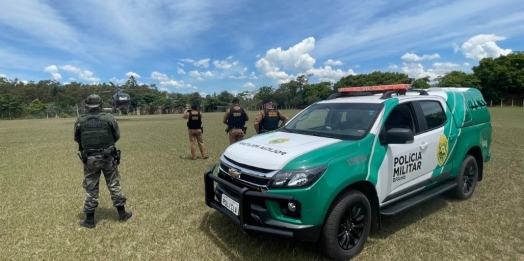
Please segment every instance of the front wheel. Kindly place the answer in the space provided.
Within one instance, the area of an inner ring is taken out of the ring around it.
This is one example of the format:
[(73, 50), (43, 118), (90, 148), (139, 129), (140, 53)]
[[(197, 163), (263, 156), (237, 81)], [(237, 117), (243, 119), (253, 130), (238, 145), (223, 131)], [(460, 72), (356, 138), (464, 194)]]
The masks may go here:
[(474, 157), (470, 155), (466, 155), (462, 164), (459, 175), (457, 176), (456, 181), (459, 183), (454, 192), (455, 197), (462, 200), (469, 199), (472, 195), (476, 187), (477, 182), (479, 173), (477, 161)]
[(334, 204), (324, 225), (321, 237), (322, 249), (325, 255), (332, 259), (339, 260), (347, 260), (353, 258), (361, 252), (368, 237), (371, 225), (371, 207), (369, 201), (362, 192), (354, 190), (348, 190), (334, 202)]

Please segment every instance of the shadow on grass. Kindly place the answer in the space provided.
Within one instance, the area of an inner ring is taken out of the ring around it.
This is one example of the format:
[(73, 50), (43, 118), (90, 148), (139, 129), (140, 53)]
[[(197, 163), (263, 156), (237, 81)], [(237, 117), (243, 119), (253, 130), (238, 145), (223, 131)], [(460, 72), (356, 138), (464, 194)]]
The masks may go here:
[(292, 259), (294, 255), (306, 256), (315, 260), (326, 260), (315, 243), (299, 241), (281, 237), (264, 234), (253, 236), (248, 235), (243, 232), (238, 225), (218, 212), (208, 212), (203, 216), (199, 228), (215, 245), (219, 249), (231, 260), (260, 260), (262, 255), (264, 260), (281, 260)]
[[(281, 255), (288, 253), (292, 248), (293, 254), (298, 253), (302, 256), (306, 256), (318, 260), (327, 260), (322, 254), (318, 243), (303, 242), (281, 237), (263, 234), (253, 237), (246, 234), (232, 221), (218, 212), (212, 211), (205, 214), (201, 221), (199, 229), (207, 235), (216, 246), (231, 260), (236, 260), (240, 259), (251, 260), (257, 259), (257, 255), (264, 255), (264, 260), (268, 260), (275, 259), (279, 260), (285, 258)], [(376, 239), (385, 239), (413, 224), (422, 221), (427, 217), (433, 215), (441, 209), (445, 208), (453, 199), (444, 195), (429, 200), (394, 216), (382, 216), (382, 230), (372, 230), (369, 237)]]
[[(119, 216), (118, 215), (117, 209), (114, 207), (98, 207), (95, 211), (95, 224), (96, 224), (102, 220), (105, 220), (118, 221)], [(84, 212), (82, 211), (77, 214), (79, 220), (87, 218)]]
[(381, 239), (385, 239), (403, 229), (415, 223), (423, 221), (427, 217), (433, 215), (441, 209), (446, 208), (448, 201), (454, 201), (450, 197), (445, 195), (442, 195), (437, 197), (430, 199), (418, 205), (412, 207), (396, 215), (392, 216), (382, 216), (382, 229), (377, 229), (372, 231), (369, 236), (371, 238)]

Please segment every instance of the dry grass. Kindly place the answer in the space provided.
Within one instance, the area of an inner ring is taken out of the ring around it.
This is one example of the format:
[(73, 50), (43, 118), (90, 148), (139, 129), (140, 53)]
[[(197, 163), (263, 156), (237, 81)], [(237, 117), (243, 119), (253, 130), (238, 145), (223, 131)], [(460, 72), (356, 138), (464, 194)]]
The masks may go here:
[[(122, 151), (123, 158), (120, 167), (123, 189), (128, 199), (128, 207), (135, 215), (126, 223), (119, 223), (106, 187), (101, 187), (100, 204), (97, 214), (97, 228), (93, 230), (81, 228), (77, 222), (83, 215), (82, 165), (76, 155), (77, 148), (72, 136), (74, 119), (0, 121), (0, 260), (275, 260), (322, 260), (323, 258), (311, 245), (271, 236), (250, 237), (244, 234), (230, 221), (204, 204), (203, 173), (212, 163), (217, 163), (219, 155), (229, 145), (219, 113), (208, 113), (203, 118), (205, 129), (204, 140), (211, 158), (204, 160), (190, 161), (189, 144), (184, 120), (178, 115), (118, 117), (123, 139), (117, 144)], [(494, 130), (493, 159), (486, 166), (484, 178), (471, 200), (460, 202), (444, 197), (434, 199), (424, 205), (396, 216), (383, 219), (384, 230), (371, 234), (363, 251), (355, 260), (524, 260), (524, 174), (524, 108), (492, 108)], [(250, 121), (247, 136), (255, 134)], [(287, 111), (290, 116), (297, 111)], [(249, 114), (254, 119), (255, 111)]]

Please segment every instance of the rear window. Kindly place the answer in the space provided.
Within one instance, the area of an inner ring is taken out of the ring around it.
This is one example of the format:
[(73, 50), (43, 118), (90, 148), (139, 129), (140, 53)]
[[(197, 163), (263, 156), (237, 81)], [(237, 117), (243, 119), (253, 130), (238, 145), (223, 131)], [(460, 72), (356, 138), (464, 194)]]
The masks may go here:
[(422, 110), (426, 119), (428, 130), (438, 128), (442, 126), (446, 123), (447, 119), (446, 120), (446, 115), (439, 101), (421, 101), (419, 102), (422, 108)]

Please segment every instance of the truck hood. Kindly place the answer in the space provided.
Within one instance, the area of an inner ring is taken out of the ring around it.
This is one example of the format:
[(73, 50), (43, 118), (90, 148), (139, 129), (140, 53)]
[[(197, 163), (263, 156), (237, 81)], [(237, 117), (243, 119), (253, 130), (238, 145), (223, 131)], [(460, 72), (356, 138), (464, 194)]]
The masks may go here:
[(341, 141), (340, 139), (329, 138), (276, 131), (272, 133), (258, 135), (235, 143), (229, 146), (223, 154), (226, 157), (239, 163), (259, 168), (275, 170), (282, 169), (288, 162), (297, 157), (312, 151)]

